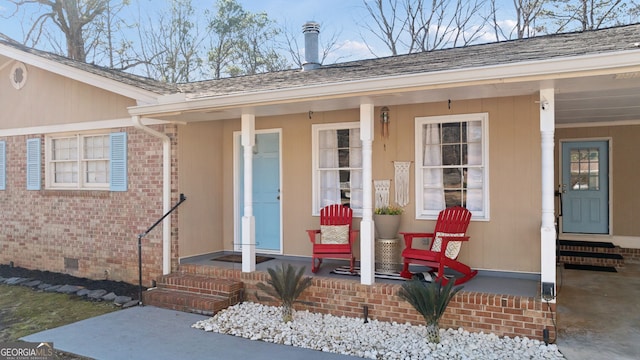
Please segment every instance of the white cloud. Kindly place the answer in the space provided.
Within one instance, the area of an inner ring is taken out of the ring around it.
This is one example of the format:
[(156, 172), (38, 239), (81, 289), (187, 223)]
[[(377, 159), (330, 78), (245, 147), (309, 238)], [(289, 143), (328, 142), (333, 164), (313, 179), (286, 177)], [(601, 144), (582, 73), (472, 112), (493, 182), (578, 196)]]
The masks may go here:
[[(498, 21), (498, 25), (504, 34), (507, 38), (501, 36), (501, 40), (507, 40), (511, 35), (511, 33), (516, 26), (516, 20), (502, 20)], [(491, 31), (484, 34), (481, 38), (481, 42), (496, 42), (495, 32)]]
[(388, 50), (380, 49), (374, 45), (368, 44), (363, 41), (353, 40), (345, 40), (338, 43), (336, 48), (328, 57), (324, 63), (326, 64), (339, 63), (343, 62), (387, 56), (389, 55)]

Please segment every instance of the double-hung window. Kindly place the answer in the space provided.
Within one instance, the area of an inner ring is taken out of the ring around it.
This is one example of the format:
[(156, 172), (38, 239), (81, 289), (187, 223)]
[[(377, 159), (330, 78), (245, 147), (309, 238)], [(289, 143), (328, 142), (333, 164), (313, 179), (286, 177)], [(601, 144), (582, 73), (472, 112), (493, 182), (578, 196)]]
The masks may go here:
[(112, 171), (120, 158), (126, 160), (126, 133), (93, 133), (91, 134), (79, 134), (52, 136), (46, 137), (46, 182), (48, 188), (56, 189), (119, 190), (126, 190), (126, 167), (117, 166), (118, 180), (125, 178), (124, 189), (115, 189), (113, 184), (114, 176)]
[(362, 187), (362, 143), (360, 137), (359, 121), (350, 123), (318, 124), (312, 126), (313, 170), (312, 182), (313, 194), (313, 215), (319, 215), (320, 209), (331, 204), (343, 204), (353, 209), (355, 215), (361, 215), (363, 198)]
[(446, 116), (420, 117), (415, 119), (416, 169), (416, 218), (421, 219), (435, 219), (442, 209), (453, 206), (463, 206), (471, 211), (474, 219), (489, 219), (488, 150), (488, 113)]

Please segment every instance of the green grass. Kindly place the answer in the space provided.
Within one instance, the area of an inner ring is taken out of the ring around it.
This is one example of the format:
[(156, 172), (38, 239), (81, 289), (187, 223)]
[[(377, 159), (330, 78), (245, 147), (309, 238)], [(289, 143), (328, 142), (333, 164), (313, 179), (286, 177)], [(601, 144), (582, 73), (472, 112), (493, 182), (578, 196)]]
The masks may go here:
[(27, 287), (18, 286), (0, 285), (0, 342), (13, 341), (25, 336), (114, 311), (120, 309), (111, 303), (95, 302), (88, 301), (74, 296), (64, 294), (39, 292)]

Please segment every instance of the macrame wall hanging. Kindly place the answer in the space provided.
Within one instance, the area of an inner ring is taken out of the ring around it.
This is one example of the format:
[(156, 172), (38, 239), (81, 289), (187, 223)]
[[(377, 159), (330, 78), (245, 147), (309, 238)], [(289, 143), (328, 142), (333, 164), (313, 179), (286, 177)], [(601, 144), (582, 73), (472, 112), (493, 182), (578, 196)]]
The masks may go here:
[(406, 206), (409, 202), (409, 174), (410, 166), (411, 162), (406, 162), (394, 161), (395, 173), (395, 200), (398, 206), (402, 207)]
[(375, 208), (379, 208), (388, 207), (389, 205), (390, 181), (391, 180), (374, 180), (375, 198)]

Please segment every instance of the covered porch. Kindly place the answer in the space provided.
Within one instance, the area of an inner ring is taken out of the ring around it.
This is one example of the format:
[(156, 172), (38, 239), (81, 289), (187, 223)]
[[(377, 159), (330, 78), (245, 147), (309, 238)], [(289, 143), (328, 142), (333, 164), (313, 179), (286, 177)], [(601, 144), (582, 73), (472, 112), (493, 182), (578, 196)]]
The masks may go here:
[[(487, 146), (486, 161), (477, 167), (484, 171), (483, 206), (468, 228), (471, 241), (462, 248), (462, 260), (482, 274), (465, 286), (452, 323), (479, 331), (489, 329), (500, 334), (520, 334), (540, 338), (544, 327), (551, 326), (557, 289), (556, 220), (559, 214), (555, 194), (561, 182), (556, 132), (561, 128), (565, 137), (591, 137), (591, 128), (620, 130), (621, 136), (638, 130), (639, 110), (637, 49), (629, 47), (629, 39), (635, 36), (632, 29), (624, 29), (614, 37), (599, 33), (572, 34), (570, 38), (552, 37), (458, 49), (471, 52), (473, 56), (463, 56), (455, 51), (359, 62), (353, 64), (265, 75), (263, 82), (242, 83), (247, 80), (225, 79), (169, 97), (161, 104), (131, 108), (132, 116), (175, 123), (178, 135), (179, 190), (194, 199), (178, 216), (179, 235), (165, 235), (164, 244), (176, 244), (162, 255), (173, 262), (163, 273), (180, 272), (242, 280), (248, 293), (253, 293), (255, 283), (265, 279), (264, 264), (256, 264), (258, 224), (252, 189), (264, 179), (251, 165), (260, 145), (255, 142), (260, 131), (281, 134), (282, 177), (276, 188), (280, 216), (275, 248), (267, 254), (292, 261), (311, 255), (311, 247), (303, 231), (318, 227), (315, 185), (317, 168), (311, 164), (318, 149), (312, 146), (318, 127), (349, 125), (359, 142), (362, 199), (354, 225), (361, 232), (356, 249), (361, 276), (345, 279), (326, 274), (314, 278), (317, 291), (310, 295), (317, 306), (310, 310), (360, 316), (365, 303), (381, 319), (419, 319), (394, 297), (398, 286), (375, 278), (375, 236), (373, 218), (373, 179), (390, 179), (392, 160), (412, 161), (410, 203), (405, 210), (401, 231), (425, 231), (433, 219), (426, 215), (424, 189), (416, 185), (425, 165), (421, 157), (428, 144), (421, 132), (434, 121), (462, 122), (461, 117), (481, 114), (483, 145)], [(622, 219), (622, 212), (610, 207), (607, 232), (586, 238), (625, 239), (631, 246), (640, 236), (637, 225), (617, 226), (611, 219)], [(205, 254), (240, 251), (242, 263), (211, 265), (184, 263), (185, 259)], [(612, 204), (625, 204), (621, 210), (638, 208), (621, 193), (611, 192)], [(517, 283), (481, 279), (492, 273), (519, 275)], [(523, 276), (528, 290), (514, 295), (510, 287), (518, 289)], [(382, 120), (388, 120), (389, 137), (381, 136)], [(620, 51), (610, 51), (610, 40), (619, 40)], [(626, 137), (615, 144), (631, 145), (636, 140)], [(614, 176), (621, 179), (633, 174), (631, 170)], [(388, 108), (388, 119), (380, 119), (383, 108)], [(575, 41), (587, 47), (567, 46)], [(581, 239), (586, 234), (571, 234)]]
[[(215, 251), (242, 251), (242, 272), (255, 272), (256, 217), (251, 190), (258, 181), (251, 165), (256, 151), (256, 133), (273, 130), (282, 133), (284, 175), (277, 198), (282, 203), (276, 255), (303, 256), (310, 254), (310, 245), (299, 237), (305, 229), (316, 226), (317, 218), (310, 199), (311, 167), (302, 163), (311, 159), (311, 128), (318, 123), (344, 123), (348, 119), (358, 127), (362, 148), (361, 215), (354, 220), (354, 226), (361, 231), (357, 250), (361, 269), (360, 284), (375, 284), (374, 267), (375, 237), (373, 226), (373, 179), (391, 177), (385, 163), (396, 159), (409, 160), (414, 157), (409, 140), (417, 136), (413, 120), (425, 115), (452, 116), (483, 112), (487, 114), (492, 174), (486, 190), (486, 207), (482, 218), (473, 218), (469, 234), (472, 240), (463, 252), (464, 260), (473, 268), (491, 271), (537, 273), (552, 297), (555, 293), (556, 221), (558, 211), (554, 194), (559, 186), (555, 133), (559, 126), (617, 125), (638, 116), (631, 104), (638, 98), (630, 75), (637, 67), (630, 52), (592, 55), (588, 59), (568, 57), (546, 60), (544, 65), (533, 62), (513, 63), (480, 69), (471, 67), (452, 72), (446, 69), (415, 74), (389, 74), (383, 78), (362, 79), (353, 83), (334, 82), (332, 78), (313, 86), (296, 86), (226, 94), (207, 89), (167, 99), (167, 103), (131, 108), (130, 113), (141, 121), (152, 119), (176, 123), (181, 139), (179, 147), (206, 131), (216, 135), (214, 139), (197, 139), (192, 150), (177, 150), (186, 154), (179, 162), (186, 163), (191, 151), (200, 151), (199, 144), (210, 146), (200, 159), (206, 159), (211, 154), (215, 162), (179, 174), (181, 192), (198, 197), (204, 185), (210, 186), (209, 203), (183, 209), (179, 216), (180, 238), (164, 233), (164, 264), (177, 264), (177, 259)], [(411, 202), (403, 218), (403, 231), (420, 231), (426, 227), (420, 208)], [(379, 112), (385, 107), (389, 108), (391, 138), (381, 140)], [(618, 99), (614, 110), (610, 101), (594, 99), (596, 93), (606, 93)], [(291, 81), (303, 81), (305, 73), (287, 73)], [(169, 250), (172, 241), (181, 243), (179, 252)], [(237, 158), (244, 159), (244, 168), (238, 169)], [(547, 70), (552, 64), (555, 70), (551, 80)], [(216, 176), (208, 184), (198, 179)], [(411, 201), (421, 198), (411, 189)], [(215, 243), (205, 239), (212, 230)], [(242, 200), (238, 195), (243, 188), (246, 195)], [(239, 145), (235, 143), (235, 133), (239, 133)], [(164, 266), (163, 273), (170, 273), (170, 267)], [(236, 174), (243, 170), (242, 182)], [(583, 91), (598, 86), (598, 91)], [(202, 218), (206, 214), (211, 221)]]

